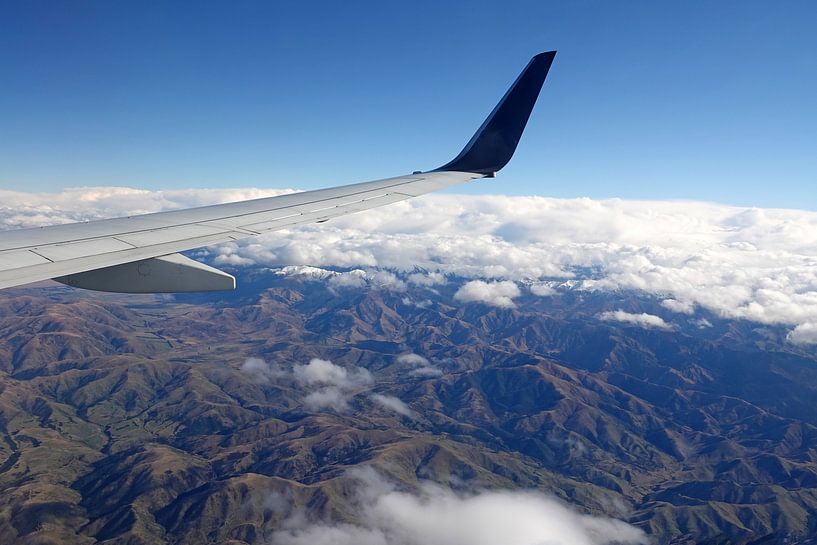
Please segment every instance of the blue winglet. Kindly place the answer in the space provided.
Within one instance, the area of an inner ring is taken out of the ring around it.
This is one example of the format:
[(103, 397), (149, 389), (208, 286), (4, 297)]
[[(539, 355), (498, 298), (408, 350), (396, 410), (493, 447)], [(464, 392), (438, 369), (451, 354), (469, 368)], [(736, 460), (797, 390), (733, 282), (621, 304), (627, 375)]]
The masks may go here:
[(470, 172), (488, 175), (492, 175), (504, 167), (510, 160), (516, 148), (555, 56), (555, 50), (535, 55), (492, 112), (457, 157), (435, 171), (449, 171)]

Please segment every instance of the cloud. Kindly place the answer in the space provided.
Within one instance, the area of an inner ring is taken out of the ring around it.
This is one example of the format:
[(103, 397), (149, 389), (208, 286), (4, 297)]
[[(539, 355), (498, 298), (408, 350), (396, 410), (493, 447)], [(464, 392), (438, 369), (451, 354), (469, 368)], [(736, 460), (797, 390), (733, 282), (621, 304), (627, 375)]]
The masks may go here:
[(433, 366), (423, 366), (412, 370), (409, 374), (414, 376), (431, 378), (434, 377), (439, 377), (443, 375), (443, 371), (440, 369)]
[(466, 283), (455, 293), (454, 299), (464, 302), (481, 302), (491, 306), (502, 308), (515, 308), (513, 298), (518, 297), (522, 294), (514, 281), (501, 281), (487, 282), (480, 280), (474, 280)]
[(374, 381), (372, 376), (366, 368), (354, 367), (350, 370), (334, 364), (330, 361), (314, 358), (306, 365), (297, 365), (293, 367), (293, 375), (296, 381), (307, 387), (318, 387), (318, 389), (307, 394), (303, 400), (306, 407), (310, 410), (330, 409), (340, 413), (350, 411), (350, 401), (356, 394), (355, 390), (371, 385)]
[[(276, 364), (266, 362), (260, 358), (246, 358), (239, 371), (249, 374), (260, 383), (265, 384), (285, 380), (292, 381), (308, 391), (303, 398), (303, 404), (309, 410), (316, 411), (327, 409), (342, 413), (350, 411), (350, 401), (357, 395), (359, 390), (370, 387), (375, 381), (367, 369), (355, 366), (348, 368), (333, 364), (332, 361), (315, 358), (305, 365), (294, 365), (290, 371)], [(399, 410), (394, 403), (390, 408), (395, 411)]]
[(444, 372), (430, 363), (429, 360), (417, 354), (410, 353), (398, 356), (397, 363), (401, 364), (405, 364), (415, 367), (410, 372), (411, 375), (423, 377), (440, 377)]
[(641, 530), (615, 519), (580, 514), (552, 497), (534, 491), (484, 491), (467, 494), (457, 494), (446, 488), (430, 483), (422, 483), (416, 492), (400, 491), (369, 467), (351, 473), (359, 480), (354, 501), (359, 520), (358, 524), (311, 521), (301, 514), (293, 514), (283, 523), (283, 528), (271, 537), (274, 545), (471, 545), (569, 545), (646, 544), (648, 539)]
[(314, 358), (306, 365), (296, 365), (293, 369), (293, 374), (296, 380), (302, 384), (310, 386), (316, 385), (331, 386), (346, 390), (350, 390), (363, 387), (372, 384), (373, 378), (369, 371), (361, 367), (353, 367), (351, 371), (343, 367), (334, 364), (330, 361)]
[(323, 409), (329, 409), (339, 413), (345, 413), (350, 411), (350, 402), (354, 395), (353, 393), (337, 387), (327, 386), (319, 389), (306, 395), (303, 399), (304, 406), (309, 410), (314, 411), (319, 411)]
[(421, 366), (430, 365), (429, 360), (422, 356), (414, 353), (409, 353), (407, 354), (403, 354), (399, 356), (396, 361), (399, 363), (406, 364)]
[(620, 322), (648, 329), (652, 328), (668, 330), (673, 327), (658, 316), (645, 313), (629, 313), (622, 310), (601, 312), (598, 316), (599, 320)]
[(428, 272), (426, 273), (413, 273), (408, 276), (407, 281), (411, 284), (428, 287), (445, 284), (446, 283), (446, 279), (444, 275), (438, 272)]
[(700, 329), (703, 329), (712, 327), (712, 323), (708, 320), (704, 318), (699, 318), (701, 319), (694, 320), (692, 321), (693, 325), (694, 325)]
[(433, 301), (429, 299), (424, 299), (417, 301), (411, 298), (406, 296), (401, 299), (401, 302), (406, 305), (414, 306), (418, 308), (428, 308), (433, 305)]
[(673, 299), (666, 299), (661, 302), (661, 304), (663, 307), (674, 312), (679, 313), (691, 315), (695, 313), (695, 307), (694, 303), (687, 301), (680, 301)]
[(406, 290), (406, 284), (393, 273), (388, 271), (376, 271), (371, 276), (370, 283), (377, 287), (396, 292), (402, 292)]
[(531, 284), (529, 290), (535, 295), (542, 297), (547, 297), (556, 295), (557, 291), (549, 285), (544, 283)]
[[(306, 365), (294, 365), (290, 372), (276, 364), (265, 362), (262, 358), (250, 357), (239, 368), (241, 372), (249, 374), (262, 384), (269, 384), (275, 381), (291, 380), (308, 391), (302, 399), (305, 408), (312, 411), (329, 410), (344, 414), (351, 410), (351, 401), (363, 389), (370, 388), (374, 383), (374, 376), (364, 367), (352, 366), (348, 368), (337, 365), (328, 360), (314, 358)], [(415, 414), (404, 402), (395, 396), (383, 394), (371, 394), (367, 396), (375, 403), (388, 410), (413, 419)], [(415, 371), (441, 373), (438, 369), (434, 368), (426, 359), (414, 354), (398, 357), (398, 362), (419, 366)]]
[(281, 195), (294, 192), (290, 189), (262, 189), (254, 188), (232, 189), (196, 189), (153, 191), (121, 187), (80, 187), (65, 189), (58, 193), (30, 193), (0, 190), (0, 228), (22, 228), (53, 224), (75, 222), (157, 212), (168, 210)]
[[(579, 290), (638, 290), (680, 303), (674, 309), (701, 308), (725, 318), (750, 320), (764, 324), (783, 324), (794, 328), (802, 324), (817, 323), (817, 212), (733, 207), (711, 203), (574, 199), (533, 197), (443, 195), (435, 194), (337, 219), (326, 224), (276, 232), (223, 245), (207, 250), (215, 262), (239, 266), (258, 265), (268, 267), (305, 266), (347, 269), (386, 269), (406, 272), (409, 285), (426, 285), (417, 272), (421, 268), (432, 282), (431, 273), (477, 279), (525, 281), (570, 280)], [(288, 190), (234, 189), (230, 190), (143, 191), (126, 188), (78, 188), (50, 194), (0, 191), (0, 227), (13, 228), (125, 215), (277, 194)], [(338, 288), (367, 287), (358, 277), (333, 280)]]
[(407, 404), (398, 398), (393, 396), (378, 394), (372, 394), (370, 397), (374, 402), (383, 407), (403, 416), (413, 418), (414, 414)]
[(263, 383), (270, 383), (277, 379), (287, 376), (287, 371), (275, 364), (266, 362), (260, 358), (251, 357), (246, 359), (239, 369), (243, 372), (253, 376)]
[(793, 344), (804, 345), (810, 345), (817, 344), (817, 323), (809, 322), (798, 325), (787, 335), (787, 340)]
[(329, 285), (335, 288), (346, 288), (359, 289), (364, 287), (367, 285), (367, 281), (365, 272), (358, 269), (352, 271), (344, 272), (334, 275), (329, 278)]

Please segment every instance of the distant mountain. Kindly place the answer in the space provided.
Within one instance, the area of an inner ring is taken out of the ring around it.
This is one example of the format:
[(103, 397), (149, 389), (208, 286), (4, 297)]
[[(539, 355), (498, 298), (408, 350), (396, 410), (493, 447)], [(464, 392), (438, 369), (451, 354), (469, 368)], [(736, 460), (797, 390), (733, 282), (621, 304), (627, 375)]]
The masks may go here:
[[(786, 343), (786, 329), (726, 319), (704, 312), (672, 312), (656, 298), (633, 292), (590, 292), (555, 282), (535, 288), (517, 284), (518, 293), (467, 299), (460, 290), (465, 279), (407, 283), (405, 275), (374, 277), (362, 281), (319, 272), (258, 270), (244, 271), (236, 293), (176, 296), (127, 296), (80, 292), (55, 285), (0, 291), (0, 543), (250, 543), (270, 543), (295, 510), (311, 520), (357, 521), (351, 502), (350, 468), (372, 467), (407, 491), (428, 479), (456, 490), (531, 489), (551, 493), (587, 513), (614, 517), (639, 527), (659, 544), (812, 543), (817, 532), (817, 355), (809, 348)], [(286, 510), (274, 506), (277, 497), (286, 497)]]

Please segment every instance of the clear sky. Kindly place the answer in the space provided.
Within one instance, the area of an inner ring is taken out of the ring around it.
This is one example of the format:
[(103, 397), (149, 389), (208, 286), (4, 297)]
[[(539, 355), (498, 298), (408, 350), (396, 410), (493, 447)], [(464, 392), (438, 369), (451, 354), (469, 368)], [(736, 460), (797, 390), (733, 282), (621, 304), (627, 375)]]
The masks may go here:
[(817, 2), (680, 1), (676, 2), (369, 2), (174, 2), (0, 1), (0, 188), (43, 192), (78, 185), (122, 185), (151, 188), (268, 186), (310, 188), (379, 178), (436, 167), (456, 155), (533, 53), (560, 51), (515, 158), (496, 180), (480, 182), (458, 191), (571, 197), (709, 200), (742, 205), (817, 208)]

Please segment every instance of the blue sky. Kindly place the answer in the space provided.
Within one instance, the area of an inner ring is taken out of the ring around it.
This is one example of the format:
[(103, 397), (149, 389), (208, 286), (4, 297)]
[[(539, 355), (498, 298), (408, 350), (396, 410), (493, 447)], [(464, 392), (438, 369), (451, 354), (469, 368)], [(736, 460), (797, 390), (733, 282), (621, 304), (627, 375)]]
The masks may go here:
[(557, 48), (557, 58), (517, 154), (496, 180), (481, 182), (458, 191), (571, 197), (710, 200), (732, 204), (817, 209), (817, 2), (529, 2), (408, 3), (146, 2), (4, 2), (0, 24), (0, 188), (43, 192), (80, 185), (123, 185), (148, 188), (259, 186), (312, 188), (385, 177), (438, 166), (457, 154), (532, 54)]

